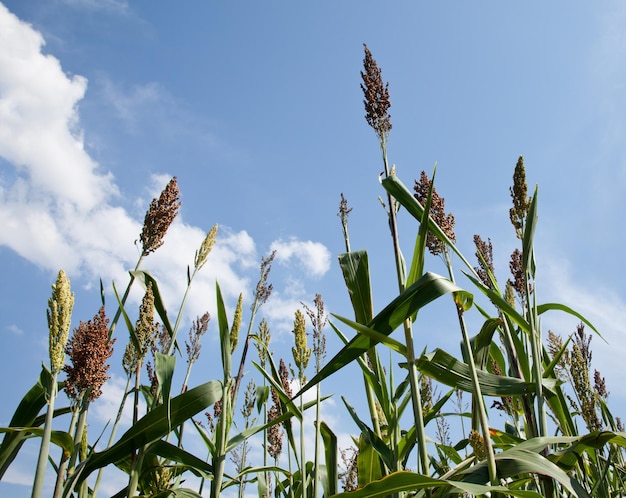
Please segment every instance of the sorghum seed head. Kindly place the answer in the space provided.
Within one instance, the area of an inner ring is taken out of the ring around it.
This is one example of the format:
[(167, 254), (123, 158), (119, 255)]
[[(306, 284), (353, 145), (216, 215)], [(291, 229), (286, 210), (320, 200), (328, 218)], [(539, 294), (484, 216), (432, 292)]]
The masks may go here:
[(295, 340), (295, 347), (292, 348), (292, 352), (295, 364), (298, 368), (299, 372), (299, 377), (302, 385), (305, 380), (304, 371), (308, 364), (312, 351), (307, 345), (306, 326), (304, 314), (298, 309), (295, 314), (294, 325), (293, 331)]
[(234, 352), (237, 346), (239, 337), (239, 333), (242, 319), (242, 312), (243, 294), (240, 293), (236, 307), (230, 332), (230, 338), (231, 354)]
[(518, 238), (522, 240), (523, 234), (523, 230), (529, 208), (531, 203), (531, 199), (528, 194), (523, 156), (519, 156), (514, 172), (513, 181), (513, 186), (509, 188), (513, 206), (510, 210), (510, 219), (515, 229)]
[[(455, 220), (452, 213), (445, 214), (445, 199), (438, 194), (433, 187), (432, 191), (430, 212), (430, 216), (443, 232), (452, 242), (456, 242), (456, 238), (454, 230)], [(427, 200), (430, 189), (431, 182), (425, 172), (421, 171), (420, 180), (415, 182), (414, 189), (415, 193), (414, 196), (419, 203), (424, 206)], [(445, 244), (429, 231), (427, 235), (427, 246), (432, 255), (442, 254), (445, 249)]]
[(74, 294), (70, 289), (70, 282), (63, 270), (60, 270), (57, 277), (56, 283), (52, 285), (52, 294), (48, 301), (47, 319), (49, 330), (49, 350), (51, 371), (54, 373), (63, 370), (65, 359), (65, 349), (68, 339), (71, 320), (71, 316), (74, 303)]
[(388, 111), (391, 105), (389, 94), (389, 83), (383, 84), (381, 71), (367, 46), (364, 43), (364, 61), (363, 59), (364, 70), (360, 72), (362, 80), (361, 88), (364, 94), (365, 117), (367, 122), (374, 130), (382, 142), (386, 142), (387, 138), (392, 127), (390, 119), (390, 115)]
[(108, 325), (109, 320), (106, 316), (103, 306), (93, 319), (87, 322), (81, 322), (74, 332), (66, 347), (66, 352), (70, 359), (72, 365), (65, 365), (64, 370), (67, 374), (65, 385), (66, 392), (71, 399), (78, 400), (82, 394), (90, 390), (87, 401), (91, 402), (99, 397), (102, 393), (101, 388), (109, 378), (107, 374), (109, 366), (106, 362), (113, 353), (113, 346), (115, 339), (109, 340)]
[(161, 193), (158, 199), (153, 199), (145, 216), (142, 231), (140, 235), (140, 240), (142, 244), (142, 255), (145, 256), (153, 252), (163, 244), (163, 239), (169, 227), (177, 215), (181, 204), (179, 201), (179, 189), (177, 183), (176, 177), (173, 177)]
[(200, 249), (196, 252), (194, 260), (194, 267), (196, 271), (199, 271), (202, 266), (206, 263), (207, 258), (213, 247), (216, 241), (218, 230), (218, 226), (216, 223), (207, 234), (201, 245)]

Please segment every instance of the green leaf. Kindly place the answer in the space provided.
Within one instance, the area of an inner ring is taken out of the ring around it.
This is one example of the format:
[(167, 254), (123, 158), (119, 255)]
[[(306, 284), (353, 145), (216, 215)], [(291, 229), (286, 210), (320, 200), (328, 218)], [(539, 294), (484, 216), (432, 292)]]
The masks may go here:
[(355, 409), (348, 403), (344, 397), (341, 397), (349, 413), (361, 431), (361, 437), (364, 438), (365, 442), (374, 449), (388, 468), (394, 468), (396, 467), (391, 450), (382, 439), (377, 436), (372, 429), (367, 426), (358, 416)]
[(540, 494), (530, 491), (511, 489), (501, 486), (489, 486), (471, 483), (439, 479), (405, 471), (400, 471), (368, 484), (354, 491), (333, 496), (347, 498), (372, 498), (393, 495), (399, 493), (427, 489), (436, 489), (444, 491), (467, 493), (478, 495), (500, 492), (510, 496), (525, 498), (541, 498)]
[(177, 357), (163, 354), (159, 352), (155, 352), (155, 369), (161, 392), (162, 399), (167, 408), (167, 419), (170, 420), (170, 404), (171, 386)]
[(201, 476), (212, 475), (213, 471), (213, 467), (208, 463), (192, 454), (166, 441), (159, 440), (146, 447), (146, 453), (160, 456), (172, 462), (175, 462), (183, 465), (196, 474)]
[(218, 283), (216, 281), (216, 294), (219, 332), (224, 381), (226, 381), (231, 375), (231, 364), (232, 360), (230, 338), (230, 334), (227, 316), (221, 290)]
[(209, 381), (173, 398), (171, 402), (171, 421), (167, 420), (167, 408), (163, 405), (159, 406), (149, 412), (140, 419), (127, 431), (120, 438), (113, 446), (101, 452), (94, 452), (80, 465), (71, 480), (78, 484), (88, 477), (93, 471), (124, 459), (134, 451), (167, 435), (172, 427), (181, 425), (187, 420), (222, 398), (222, 384), (218, 381)]
[[(121, 300), (118, 293), (114, 282), (112, 283), (114, 294), (118, 303), (119, 310), (121, 312), (130, 335), (130, 338), (136, 351), (141, 351), (142, 348), (137, 338), (134, 327), (131, 321), (126, 312), (124, 305)], [(134, 279), (134, 278), (131, 273), (131, 278)]]
[[(460, 389), (466, 392), (473, 393), (474, 388), (471, 378), (469, 366), (461, 362), (446, 352), (440, 349), (436, 349), (431, 353), (423, 355), (417, 360), (417, 368), (423, 373), (443, 384)], [(483, 395), (490, 396), (501, 396), (529, 394), (535, 392), (535, 383), (525, 382), (516, 378), (491, 374), (483, 370), (477, 370), (478, 381)], [(550, 379), (544, 379), (544, 390), (553, 388), (555, 380)]]
[(131, 275), (141, 283), (144, 288), (147, 288), (148, 282), (151, 282), (152, 286), (152, 290), (154, 297), (154, 306), (165, 328), (173, 340), (175, 339), (175, 332), (171, 326), (165, 306), (160, 293), (157, 281), (148, 272), (141, 270), (130, 271)]
[(357, 464), (358, 480), (359, 488), (379, 479), (383, 476), (382, 471), (382, 462), (379, 455), (370, 444), (366, 442), (365, 438), (361, 435), (358, 442)]
[[(51, 434), (50, 442), (58, 446), (69, 456), (74, 452), (74, 444), (72, 436), (68, 433), (63, 431), (53, 430)], [(7, 428), (0, 428), (0, 433), (20, 433), (24, 434), (26, 438), (34, 436), (42, 437), (44, 429), (39, 427), (27, 427), (23, 428), (9, 427)]]
[(370, 322), (373, 316), (373, 309), (368, 258), (367, 251), (361, 250), (340, 254), (339, 257), (339, 262), (350, 297), (355, 315), (355, 320), (360, 323), (364, 324)]
[[(33, 427), (39, 425), (36, 422), (39, 413), (47, 403), (46, 400), (46, 389), (43, 384), (44, 380), (40, 380), (26, 393), (18, 405), (13, 415), (9, 424), (9, 428)], [(17, 455), (28, 435), (23, 432), (6, 432), (0, 445), (0, 479), (3, 477), (6, 471)], [(40, 378), (45, 375), (50, 376), (49, 372), (44, 365), (41, 373)], [(64, 409), (55, 410), (55, 416), (63, 412), (70, 411), (66, 408)], [(58, 382), (58, 390), (62, 389), (63, 383)], [(50, 382), (46, 383), (49, 387)]]
[(523, 254), (522, 267), (524, 272), (532, 278), (535, 277), (536, 268), (534, 252), (533, 246), (534, 234), (537, 221), (537, 206), (538, 188), (536, 187), (531, 200), (531, 204), (528, 211), (524, 229), (522, 244), (522, 256)]
[(329, 496), (337, 492), (338, 474), (337, 440), (337, 437), (327, 424), (323, 420), (320, 424), (320, 433), (322, 437), (324, 445), (324, 450), (325, 462), (327, 470), (327, 478), (325, 482), (325, 496)]
[(394, 339), (378, 332), (366, 326), (335, 314), (331, 315), (348, 325), (357, 331), (357, 333), (361, 334), (387, 346), (392, 350), (398, 353), (404, 357), (406, 357), (406, 346)]
[[(537, 452), (531, 450), (532, 444), (527, 445), (523, 443), (495, 455), (498, 475), (501, 479), (530, 473), (548, 476), (561, 484), (566, 490), (580, 498), (590, 498), (588, 494), (578, 481), (569, 475), (555, 464)], [(463, 475), (465, 480), (470, 480), (474, 482), (488, 482), (488, 471), (486, 462), (482, 462), (477, 465), (457, 474), (459, 476)]]
[[(418, 279), (423, 273), (428, 231), (428, 224), (430, 213), (436, 168), (435, 166), (430, 184), (427, 198), (424, 206), (419, 228), (414, 247), (412, 262), (406, 284), (408, 286), (417, 281)], [(412, 315), (412, 320), (415, 321), (416, 316)]]
[[(399, 295), (368, 323), (367, 327), (387, 336), (418, 310), (440, 297), (448, 293), (463, 290), (449, 280), (439, 275), (429, 272)], [(306, 391), (356, 359), (378, 343), (370, 337), (359, 334), (354, 338), (311, 379), (301, 390), (297, 395)]]
[(493, 335), (498, 328), (498, 327), (502, 325), (502, 320), (499, 318), (490, 318), (485, 321), (480, 331), (476, 337), (472, 339), (473, 355), (476, 363), (476, 367), (485, 370), (489, 356), (490, 348), (493, 343)]
[(605, 338), (603, 337), (593, 324), (589, 321), (582, 315), (571, 308), (565, 305), (557, 303), (546, 303), (537, 306), (537, 314), (540, 315), (548, 311), (554, 311), (552, 310), (562, 311), (571, 315), (579, 319), (588, 326), (601, 338), (606, 342)]

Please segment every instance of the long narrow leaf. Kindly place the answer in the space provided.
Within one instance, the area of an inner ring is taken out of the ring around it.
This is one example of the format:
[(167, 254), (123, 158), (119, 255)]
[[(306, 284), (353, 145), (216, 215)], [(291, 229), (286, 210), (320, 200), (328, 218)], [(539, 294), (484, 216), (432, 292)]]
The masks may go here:
[[(417, 360), (417, 367), (421, 372), (446, 385), (460, 389), (467, 392), (473, 392), (473, 386), (468, 365), (461, 362), (441, 349), (437, 349), (431, 353), (423, 355)], [(488, 396), (501, 396), (529, 394), (535, 392), (535, 384), (511, 377), (495, 375), (479, 369), (477, 372), (482, 394)], [(544, 379), (544, 391), (554, 388), (555, 381), (551, 379)]]
[(171, 338), (175, 338), (175, 332), (170, 323), (165, 305), (162, 299), (157, 282), (148, 272), (141, 270), (130, 271), (130, 274), (141, 283), (145, 289), (150, 281), (152, 285), (152, 290), (154, 297), (154, 306), (166, 330)]
[(325, 462), (327, 470), (327, 477), (324, 488), (326, 497), (337, 493), (338, 471), (337, 437), (327, 424), (323, 420), (320, 424), (320, 431), (324, 445)]
[(499, 492), (511, 496), (523, 498), (541, 498), (540, 494), (530, 491), (511, 489), (501, 486), (489, 486), (477, 484), (439, 479), (405, 471), (401, 471), (389, 475), (379, 480), (370, 483), (354, 491), (340, 494), (334, 496), (346, 498), (372, 498), (386, 496), (391, 496), (398, 493), (427, 489), (437, 489), (443, 491), (470, 493), (476, 495), (482, 495)]
[(371, 321), (373, 315), (373, 311), (368, 255), (365, 250), (339, 254), (339, 262), (350, 297), (355, 315), (355, 320), (360, 323), (365, 324)]
[[(427, 273), (416, 282), (399, 295), (368, 323), (367, 327), (387, 336), (418, 310), (440, 297), (449, 293), (463, 290), (447, 279), (434, 273)], [(377, 343), (374, 339), (359, 334), (354, 338), (309, 381), (301, 390), (298, 395), (306, 391), (356, 359)]]
[(181, 425), (195, 415), (222, 398), (222, 384), (218, 381), (210, 381), (173, 398), (171, 402), (171, 425), (167, 419), (167, 408), (162, 405), (149, 412), (135, 424), (111, 447), (101, 452), (95, 452), (79, 467), (73, 477), (78, 485), (94, 471), (123, 459), (139, 448), (163, 437), (170, 431), (170, 426), (174, 427)]

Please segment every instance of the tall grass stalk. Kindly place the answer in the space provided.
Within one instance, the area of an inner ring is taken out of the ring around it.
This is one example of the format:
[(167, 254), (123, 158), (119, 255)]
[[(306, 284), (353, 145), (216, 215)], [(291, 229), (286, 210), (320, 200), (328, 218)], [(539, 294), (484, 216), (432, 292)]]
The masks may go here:
[(50, 374), (46, 394), (47, 409), (31, 497), (39, 498), (43, 490), (45, 473), (48, 459), (55, 402), (58, 392), (57, 380), (59, 372), (63, 369), (65, 360), (65, 349), (69, 336), (69, 332), (74, 301), (74, 294), (70, 289), (70, 282), (64, 271), (60, 269), (56, 282), (52, 287), (52, 294), (48, 302), (47, 318), (49, 331), (49, 340)]
[[(361, 87), (364, 93), (364, 100), (367, 122), (374, 130), (378, 138), (382, 157), (385, 179), (395, 172), (395, 168), (390, 172), (387, 155), (387, 145), (390, 131), (392, 127), (388, 110), (391, 105), (389, 98), (388, 84), (383, 84), (381, 72), (366, 45), (365, 46), (364, 70), (361, 74), (363, 81)], [(411, 321), (408, 317), (403, 324), (410, 384), (413, 406), (414, 423), (417, 430), (418, 458), (417, 465), (425, 476), (430, 475), (421, 397), (419, 389), (419, 382), (415, 360), (414, 342)], [(392, 241), (399, 294), (405, 290), (406, 276), (403, 257), (401, 252), (398, 231), (396, 213), (399, 206), (391, 194), (387, 191), (387, 210)]]

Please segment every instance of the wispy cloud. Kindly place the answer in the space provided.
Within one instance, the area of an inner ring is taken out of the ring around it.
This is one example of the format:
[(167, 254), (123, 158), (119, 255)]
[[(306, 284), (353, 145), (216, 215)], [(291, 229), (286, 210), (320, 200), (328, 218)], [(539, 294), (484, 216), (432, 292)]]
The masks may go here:
[(21, 335), (23, 334), (23, 330), (21, 328), (14, 324), (12, 324), (6, 327), (6, 329), (11, 333), (17, 335)]
[(120, 15), (128, 15), (129, 11), (129, 6), (127, 0), (63, 0), (63, 3), (71, 6), (98, 11), (104, 11), (114, 13)]

